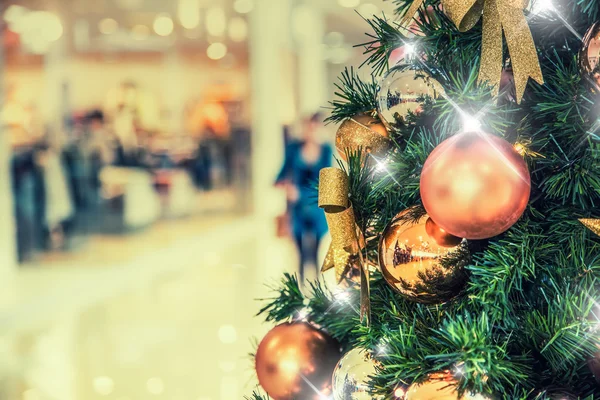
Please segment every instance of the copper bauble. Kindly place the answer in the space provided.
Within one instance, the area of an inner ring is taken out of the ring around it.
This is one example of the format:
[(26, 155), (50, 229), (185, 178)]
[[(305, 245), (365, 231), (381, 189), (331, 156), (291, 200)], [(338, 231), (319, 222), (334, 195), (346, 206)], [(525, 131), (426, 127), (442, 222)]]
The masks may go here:
[(404, 126), (409, 113), (420, 113), (423, 100), (427, 97), (435, 99), (444, 92), (442, 86), (432, 77), (426, 71), (417, 71), (404, 64), (399, 64), (390, 69), (388, 73), (384, 76), (379, 85), (377, 94), (378, 112), (381, 119), (385, 126), (390, 130), (397, 130)]
[(369, 384), (370, 377), (376, 374), (376, 368), (377, 364), (368, 351), (362, 348), (355, 348), (346, 353), (338, 363), (333, 374), (333, 388), (334, 400), (369, 400), (378, 399), (378, 397), (373, 397), (369, 392)]
[(341, 124), (336, 134), (336, 146), (338, 153), (342, 159), (347, 160), (346, 153), (348, 150), (352, 153), (362, 149), (362, 151), (370, 153), (377, 157), (384, 157), (392, 146), (392, 142), (389, 138), (389, 133), (383, 124), (378, 120), (366, 114), (357, 114), (352, 118), (345, 121)]
[(457, 387), (458, 383), (452, 376), (450, 373), (438, 373), (434, 374), (431, 374), (426, 381), (420, 383), (416, 383), (410, 386), (402, 399), (405, 400), (486, 400), (487, 398), (480, 394), (467, 393), (460, 397), (458, 395)]
[(400, 293), (411, 300), (421, 303), (431, 304), (445, 302), (458, 295), (467, 281), (467, 275), (464, 268), (469, 259), (467, 243), (462, 239), (448, 234), (441, 230), (427, 215), (414, 222), (406, 218), (407, 210), (396, 216), (393, 222), (385, 229), (379, 244), (379, 260), (382, 273), (387, 282)]
[(333, 371), (340, 358), (340, 349), (338, 343), (330, 336), (305, 322), (279, 324), (269, 332), (260, 343), (255, 358), (255, 367), (260, 385), (275, 400), (316, 400), (331, 393), (331, 379)]
[(579, 70), (587, 84), (594, 93), (599, 92), (600, 82), (600, 62), (599, 58), (600, 48), (600, 20), (591, 26), (586, 33), (583, 40), (583, 45), (579, 55)]
[(496, 236), (506, 231), (521, 217), (527, 206), (530, 194), (531, 184), (529, 171), (523, 158), (510, 143), (496, 136), (480, 132), (470, 132), (458, 134), (446, 140), (436, 147), (426, 161), (421, 172), (420, 191), (423, 204), (430, 217), (443, 229), (450, 234), (468, 239), (484, 239)]

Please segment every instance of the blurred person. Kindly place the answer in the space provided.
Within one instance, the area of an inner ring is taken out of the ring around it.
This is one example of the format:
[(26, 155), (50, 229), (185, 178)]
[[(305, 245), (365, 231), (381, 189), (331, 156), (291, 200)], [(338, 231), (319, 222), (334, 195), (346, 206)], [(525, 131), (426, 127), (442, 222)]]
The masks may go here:
[(284, 164), (276, 180), (276, 185), (285, 188), (288, 201), (288, 210), (291, 220), (291, 230), (299, 255), (300, 262), (299, 266), (300, 282), (304, 281), (306, 269), (309, 265), (316, 269), (318, 264), (317, 255), (320, 242), (327, 231), (327, 225), (323, 211), (317, 206), (315, 186), (321, 169), (331, 166), (332, 152), (330, 145), (321, 142), (317, 135), (322, 127), (322, 115), (317, 113), (304, 121), (301, 140), (289, 142), (286, 147)]
[(118, 143), (117, 150), (117, 158), (116, 163), (120, 166), (136, 166), (137, 162), (138, 139), (136, 131), (135, 116), (135, 112), (121, 103), (113, 117), (113, 129)]
[(86, 200), (89, 205), (95, 205), (99, 203), (101, 186), (99, 176), (102, 169), (113, 162), (115, 153), (112, 136), (106, 128), (103, 111), (95, 110), (87, 114), (86, 119), (86, 128), (81, 139), (80, 145), (80, 149), (82, 157), (84, 179), (86, 182)]
[(49, 246), (53, 249), (62, 248), (65, 244), (65, 225), (74, 215), (74, 207), (67, 178), (67, 173), (60, 156), (60, 152), (56, 149), (48, 145), (45, 150), (41, 150), (37, 155), (37, 162), (41, 167), (43, 175), (45, 206), (45, 227), (48, 234)]

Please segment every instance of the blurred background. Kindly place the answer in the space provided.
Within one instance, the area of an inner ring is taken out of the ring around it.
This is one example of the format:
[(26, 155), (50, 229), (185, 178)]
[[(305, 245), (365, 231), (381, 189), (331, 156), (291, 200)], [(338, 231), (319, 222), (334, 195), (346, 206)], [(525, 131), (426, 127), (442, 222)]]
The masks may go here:
[[(286, 207), (304, 196), (286, 177), (296, 169), (294, 162), (283, 168), (287, 145), (305, 137), (320, 146), (302, 146), (302, 165), (329, 165), (335, 128), (308, 119), (333, 97), (334, 84), (345, 65), (360, 65), (362, 49), (351, 46), (364, 41), (367, 27), (361, 16), (392, 12), (388, 3), (374, 0), (5, 0), (0, 3), (0, 298), (0, 400), (74, 400), (113, 399), (234, 400), (250, 394), (256, 383), (249, 353), (255, 349), (254, 340), (269, 330), (254, 316), (262, 304), (253, 300), (270, 295), (265, 285), (279, 280), (282, 272), (298, 272), (299, 255)], [(328, 244), (326, 239), (311, 244), (322, 254)], [(316, 265), (304, 270), (308, 279), (316, 276)]]

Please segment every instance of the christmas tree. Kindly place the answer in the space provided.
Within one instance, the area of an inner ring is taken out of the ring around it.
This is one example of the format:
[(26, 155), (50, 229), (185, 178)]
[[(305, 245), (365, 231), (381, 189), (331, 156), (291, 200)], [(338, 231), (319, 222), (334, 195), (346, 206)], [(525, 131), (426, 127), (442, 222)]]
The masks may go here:
[[(368, 18), (364, 68), (371, 68), (373, 81), (362, 81), (351, 68), (342, 75), (328, 121), (340, 124), (336, 139), (340, 159), (339, 168), (322, 170), (319, 186), (319, 203), (328, 218), (333, 243), (323, 267), (334, 270), (341, 286), (332, 290), (315, 281), (302, 291), (295, 277), (287, 274), (272, 299), (266, 300), (260, 315), (277, 326), (263, 340), (256, 353), (256, 368), (262, 388), (274, 399), (600, 399), (600, 307), (600, 117), (600, 0), (393, 0), (398, 15)], [(270, 398), (257, 390), (252, 399)], [(400, 53), (400, 61), (390, 63), (390, 57)]]

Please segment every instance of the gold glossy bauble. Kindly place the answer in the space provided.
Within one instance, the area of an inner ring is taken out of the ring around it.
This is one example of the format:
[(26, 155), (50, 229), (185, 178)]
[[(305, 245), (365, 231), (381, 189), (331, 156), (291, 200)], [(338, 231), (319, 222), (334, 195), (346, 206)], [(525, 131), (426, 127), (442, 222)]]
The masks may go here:
[(424, 216), (415, 222), (406, 218), (407, 210), (396, 216), (391, 224), (386, 227), (379, 244), (379, 260), (381, 271), (388, 284), (410, 300), (421, 303), (430, 304), (446, 302), (459, 294), (466, 283), (468, 278), (464, 268), (469, 259), (468, 247), (465, 240), (448, 234), (441, 229), (428, 216)]
[(423, 382), (411, 385), (406, 392), (402, 400), (485, 400), (487, 399), (484, 395), (467, 393), (460, 397), (458, 395), (457, 387), (458, 383), (452, 376), (450, 373), (437, 373), (429, 376), (427, 380)]
[(360, 149), (364, 152), (370, 153), (377, 157), (384, 157), (392, 146), (392, 142), (389, 138), (389, 134), (385, 126), (378, 120), (366, 114), (357, 114), (356, 116), (343, 122), (340, 126), (336, 134), (336, 146), (338, 153), (342, 159), (347, 160), (346, 151), (355, 152)]
[(441, 85), (425, 71), (417, 71), (404, 64), (393, 66), (385, 76), (384, 76), (379, 85), (377, 94), (378, 112), (381, 119), (385, 126), (390, 130), (397, 130), (403, 126), (409, 113), (418, 113), (421, 111), (422, 103), (426, 97), (436, 99), (440, 94), (444, 92)]
[(583, 45), (579, 54), (579, 68), (581, 73), (589, 88), (596, 94), (600, 85), (600, 61), (599, 57), (600, 51), (600, 20), (591, 26), (586, 33), (583, 40)]
[(510, 143), (499, 137), (481, 132), (470, 132), (457, 134), (438, 145), (426, 160), (421, 173), (420, 184), (421, 199), (428, 214), (440, 227), (450, 234), (468, 239), (484, 239), (494, 237), (508, 230), (522, 215), (528, 204), (531, 187), (530, 174), (523, 158)]
[(331, 395), (331, 375), (340, 357), (340, 351), (339, 344), (330, 336), (305, 322), (279, 324), (269, 332), (260, 343), (255, 358), (255, 367), (260, 384), (273, 400), (320, 400), (322, 395)]
[(369, 388), (368, 383), (371, 376), (375, 375), (376, 371), (376, 362), (371, 356), (369, 352), (363, 348), (355, 348), (346, 353), (338, 363), (333, 374), (333, 390), (334, 400), (370, 400), (375, 399), (369, 392)]

